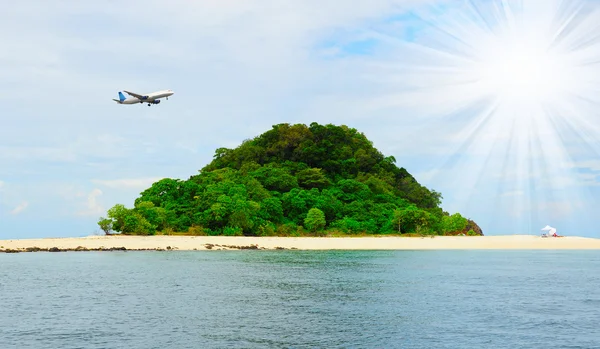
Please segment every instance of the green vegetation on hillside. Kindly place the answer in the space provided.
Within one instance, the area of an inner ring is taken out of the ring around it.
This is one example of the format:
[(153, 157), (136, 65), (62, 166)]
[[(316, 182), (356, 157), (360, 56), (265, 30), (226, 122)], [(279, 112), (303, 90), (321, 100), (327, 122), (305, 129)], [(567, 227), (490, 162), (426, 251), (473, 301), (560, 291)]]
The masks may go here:
[(479, 227), (459, 214), (449, 215), (440, 208), (441, 194), (423, 187), (403, 168), (396, 167), (394, 157), (381, 154), (363, 134), (349, 127), (313, 123), (309, 126), (301, 124), (279, 124), (256, 138), (245, 141), (235, 149), (220, 148), (216, 150), (213, 161), (187, 180), (165, 178), (156, 182), (136, 199), (132, 209), (118, 204), (107, 211), (107, 218), (102, 217), (98, 223), (105, 232), (117, 231), (123, 234), (149, 235), (178, 233), (208, 235), (288, 236), (338, 234), (459, 234), (481, 234)]

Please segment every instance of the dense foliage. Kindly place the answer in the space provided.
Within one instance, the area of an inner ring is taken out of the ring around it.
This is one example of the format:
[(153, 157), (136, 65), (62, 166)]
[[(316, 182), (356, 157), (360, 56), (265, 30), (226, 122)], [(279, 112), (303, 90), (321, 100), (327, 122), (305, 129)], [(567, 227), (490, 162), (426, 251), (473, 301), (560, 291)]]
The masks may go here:
[(276, 125), (269, 131), (253, 139), (244, 141), (237, 149), (220, 148), (216, 150), (213, 161), (187, 180), (164, 178), (142, 192), (131, 209), (119, 204), (110, 209), (98, 223), (105, 232), (117, 231), (126, 234), (147, 234), (184, 232), (190, 234), (225, 235), (318, 235), (333, 231), (351, 234), (361, 233), (374, 234), (407, 233), (432, 234), (482, 233), (476, 225), (459, 214), (449, 215), (440, 208), (441, 194), (420, 185), (405, 169), (395, 166), (395, 158), (381, 154), (363, 134), (349, 127), (313, 123), (309, 126), (282, 124)]

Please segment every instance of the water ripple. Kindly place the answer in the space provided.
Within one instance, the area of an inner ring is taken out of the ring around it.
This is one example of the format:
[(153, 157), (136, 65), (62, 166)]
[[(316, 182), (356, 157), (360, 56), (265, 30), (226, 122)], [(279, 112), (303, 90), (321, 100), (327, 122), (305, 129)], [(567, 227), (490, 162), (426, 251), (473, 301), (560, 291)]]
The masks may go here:
[(600, 298), (596, 297), (599, 283), (600, 256), (590, 252), (426, 251), (310, 251), (200, 251), (163, 253), (143, 252), (120, 254), (86, 253), (0, 255), (0, 287), (3, 311), (0, 316), (0, 348), (366, 348), (600, 348)]

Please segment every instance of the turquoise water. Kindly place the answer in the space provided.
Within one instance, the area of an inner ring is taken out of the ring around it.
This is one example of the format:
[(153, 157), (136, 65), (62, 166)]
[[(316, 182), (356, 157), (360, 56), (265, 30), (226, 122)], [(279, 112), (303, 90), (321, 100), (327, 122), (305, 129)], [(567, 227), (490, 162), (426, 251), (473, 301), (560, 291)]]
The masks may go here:
[(84, 252), (0, 254), (0, 348), (545, 348), (600, 348), (600, 252), (586, 251), (249, 251), (131, 252)]

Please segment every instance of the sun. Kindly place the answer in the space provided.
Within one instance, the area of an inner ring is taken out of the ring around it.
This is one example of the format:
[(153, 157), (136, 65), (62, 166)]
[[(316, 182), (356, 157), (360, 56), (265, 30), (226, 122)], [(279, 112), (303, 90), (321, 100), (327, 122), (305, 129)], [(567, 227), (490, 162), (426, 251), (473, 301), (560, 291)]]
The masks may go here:
[(564, 52), (552, 47), (552, 39), (549, 32), (545, 33), (536, 28), (522, 26), (505, 32), (490, 34), (483, 36), (477, 45), (478, 49), (474, 57), (475, 62), (472, 66), (473, 72), (481, 85), (482, 90), (497, 97), (501, 102), (515, 104), (521, 107), (525, 104), (531, 105), (550, 102), (564, 95), (569, 86), (568, 73), (572, 68)]

